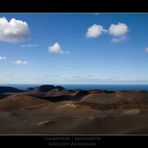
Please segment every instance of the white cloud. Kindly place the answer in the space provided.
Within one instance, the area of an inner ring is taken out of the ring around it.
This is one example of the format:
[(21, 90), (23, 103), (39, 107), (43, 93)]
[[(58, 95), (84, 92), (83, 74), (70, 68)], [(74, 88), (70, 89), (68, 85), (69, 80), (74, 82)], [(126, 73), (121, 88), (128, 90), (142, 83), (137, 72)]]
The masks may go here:
[(38, 47), (38, 44), (22, 44), (21, 47), (26, 47), (33, 48)]
[(108, 31), (110, 35), (114, 36), (115, 37), (111, 39), (111, 42), (116, 43), (122, 42), (126, 40), (127, 40), (127, 36), (126, 35), (128, 31), (128, 26), (126, 24), (122, 23), (117, 23), (119, 24), (111, 24)]
[(5, 60), (6, 60), (6, 57), (4, 56), (0, 56), (0, 61)]
[(28, 62), (26, 61), (21, 60), (17, 60), (13, 63), (15, 64), (22, 65), (28, 64)]
[(111, 24), (109, 28), (109, 30), (108, 30), (111, 35), (115, 36), (119, 37), (117, 36), (122, 36), (126, 34), (128, 31), (128, 26), (126, 24), (122, 23), (117, 23), (119, 24)]
[(112, 37), (111, 42), (116, 43), (122, 42), (127, 40), (127, 37), (126, 36), (122, 36), (120, 37), (113, 38)]
[(128, 26), (126, 24), (118, 22), (120, 23), (116, 24), (111, 24), (109, 28), (108, 29), (104, 29), (104, 27), (100, 25), (95, 24), (91, 26), (87, 29), (86, 37), (89, 38), (96, 38), (100, 36), (104, 33), (106, 33), (111, 35), (114, 37), (111, 40), (111, 42), (115, 43), (122, 42), (126, 40), (127, 40), (127, 36), (126, 35), (128, 31)]
[(148, 52), (148, 47), (144, 49), (146, 50), (144, 51)]
[(2, 41), (10, 43), (15, 43), (20, 42), (24, 40), (28, 37), (30, 31), (28, 30), (30, 30), (28, 26), (27, 22), (20, 20), (16, 20), (18, 19), (12, 18), (9, 22), (5, 17), (1, 17), (0, 20), (0, 41)]
[(51, 46), (48, 47), (48, 51), (51, 53), (62, 54), (64, 53), (62, 49), (61, 48), (60, 44), (56, 42), (57, 43), (55, 43)]
[(86, 37), (89, 38), (95, 38), (101, 35), (103, 35), (101, 34), (107, 31), (103, 28), (103, 26), (95, 24), (91, 26), (87, 29)]

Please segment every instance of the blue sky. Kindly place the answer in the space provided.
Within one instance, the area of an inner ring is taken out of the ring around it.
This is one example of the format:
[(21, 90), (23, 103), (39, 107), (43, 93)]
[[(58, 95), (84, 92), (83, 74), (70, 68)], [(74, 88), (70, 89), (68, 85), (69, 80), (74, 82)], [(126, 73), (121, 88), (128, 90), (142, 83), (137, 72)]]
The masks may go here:
[(137, 14), (97, 13), (99, 14), (91, 13), (68, 13), (37, 13), (33, 14), (25, 13), (11, 14), (7, 13), (5, 14), (1, 13), (0, 16), (0, 84), (12, 84), (16, 83), (20, 84), (24, 83), (31, 84), (41, 83), (66, 84), (138, 84), (148, 84), (148, 27), (148, 14)]

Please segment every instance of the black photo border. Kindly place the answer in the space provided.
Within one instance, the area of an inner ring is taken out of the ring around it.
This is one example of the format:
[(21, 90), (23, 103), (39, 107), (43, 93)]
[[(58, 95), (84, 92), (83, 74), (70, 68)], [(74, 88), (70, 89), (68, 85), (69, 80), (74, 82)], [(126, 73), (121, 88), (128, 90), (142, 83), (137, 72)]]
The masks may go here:
[[(148, 5), (146, 0), (1, 0), (0, 3), (0, 12), (3, 13), (49, 13), (97, 13), (132, 13), (148, 13)], [(138, 134), (140, 135), (0, 135), (0, 144), (6, 147), (8, 146), (23, 147), (29, 147), (31, 146), (36, 147), (34, 146), (45, 147), (43, 146), (51, 147), (50, 142), (56, 142), (60, 145), (56, 145), (61, 147), (60, 143), (64, 143), (68, 142), (70, 144), (75, 141), (76, 137), (80, 138), (80, 140), (76, 141), (80, 143), (87, 142), (94, 142), (96, 147), (99, 145), (110, 144), (114, 144), (114, 146), (120, 147), (120, 145), (124, 146), (128, 146), (130, 144), (139, 145), (137, 144), (141, 145), (148, 141), (147, 135)], [(88, 140), (89, 138), (92, 139), (97, 139), (93, 141), (89, 140)], [(67, 137), (69, 137), (69, 139), (67, 142)], [(64, 140), (61, 138), (65, 137), (65, 139)], [(83, 146), (89, 146), (87, 145), (80, 145)], [(55, 140), (56, 138), (60, 140)], [(83, 139), (86, 139), (86, 141)]]

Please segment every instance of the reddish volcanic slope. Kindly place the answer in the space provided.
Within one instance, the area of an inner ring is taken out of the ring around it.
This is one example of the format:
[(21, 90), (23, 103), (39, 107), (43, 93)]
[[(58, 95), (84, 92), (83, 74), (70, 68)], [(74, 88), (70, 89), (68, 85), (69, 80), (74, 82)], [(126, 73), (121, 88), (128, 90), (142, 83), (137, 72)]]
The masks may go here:
[(28, 90), (24, 92), (14, 92), (0, 93), (2, 95), (2, 99), (0, 99), (0, 134), (85, 134), (118, 134), (141, 133), (148, 133), (148, 92), (142, 91), (118, 91), (112, 92), (101, 90), (92, 90), (88, 91), (80, 90), (67, 90), (61, 87), (48, 86), (47, 85), (37, 88)]

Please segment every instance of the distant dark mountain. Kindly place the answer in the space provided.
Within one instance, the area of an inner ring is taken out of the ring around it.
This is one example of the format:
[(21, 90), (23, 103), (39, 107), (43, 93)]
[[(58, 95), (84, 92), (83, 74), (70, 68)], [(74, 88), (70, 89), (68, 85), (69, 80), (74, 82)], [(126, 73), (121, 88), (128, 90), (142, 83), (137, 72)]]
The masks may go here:
[(42, 85), (37, 89), (41, 92), (47, 92), (55, 88), (55, 86), (51, 85)]
[(55, 88), (61, 91), (64, 90), (65, 90), (65, 88), (61, 86), (56, 86)]
[(56, 89), (60, 91), (66, 90), (65, 89), (65, 88), (61, 86), (47, 85), (42, 85), (37, 88), (33, 88), (35, 89), (31, 88), (28, 89), (28, 90), (32, 91), (30, 90), (35, 90), (41, 93), (45, 93), (50, 91), (54, 89)]
[(23, 92), (23, 91), (13, 87), (4, 86), (0, 86), (0, 93), (13, 92), (17, 93), (18, 92)]
[(31, 87), (29, 87), (29, 89), (28, 87), (26, 91), (31, 91), (35, 89)]

